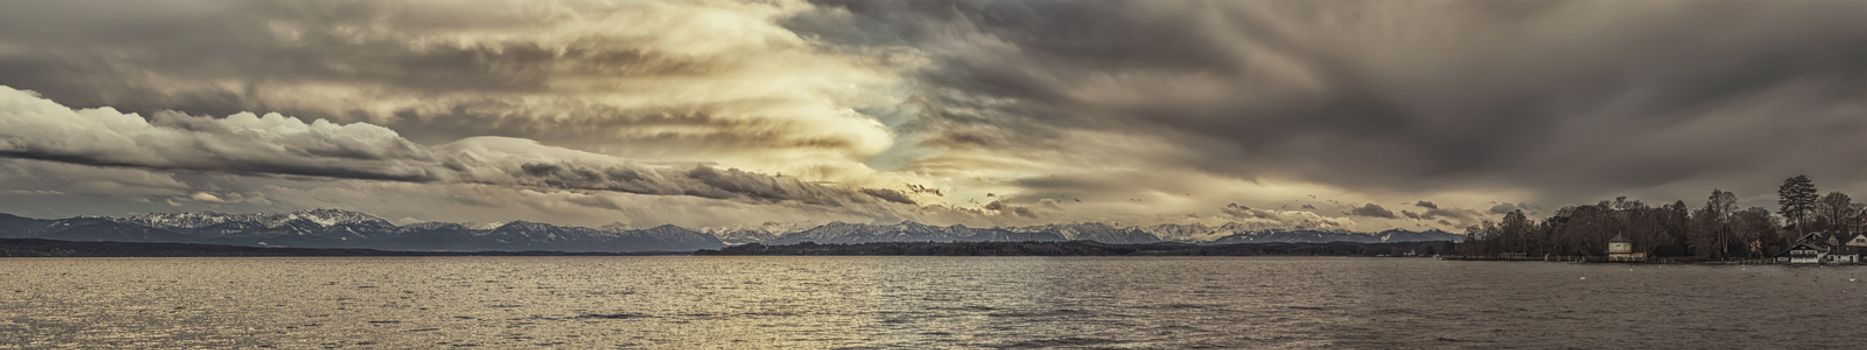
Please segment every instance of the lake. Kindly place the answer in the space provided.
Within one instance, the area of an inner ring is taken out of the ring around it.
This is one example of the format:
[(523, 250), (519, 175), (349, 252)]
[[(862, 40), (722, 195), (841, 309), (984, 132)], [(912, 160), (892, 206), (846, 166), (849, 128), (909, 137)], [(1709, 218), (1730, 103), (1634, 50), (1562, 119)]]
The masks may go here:
[(1549, 348), (1782, 348), (1789, 344), (1856, 349), (1867, 334), (1857, 323), (1867, 298), (1867, 269), (1766, 266), (1683, 266), (1441, 261), (1413, 258), (877, 257), (672, 257), (196, 258), (28, 258), (0, 260), (0, 349), (189, 348), (938, 348), (1442, 348), (1446, 349)]

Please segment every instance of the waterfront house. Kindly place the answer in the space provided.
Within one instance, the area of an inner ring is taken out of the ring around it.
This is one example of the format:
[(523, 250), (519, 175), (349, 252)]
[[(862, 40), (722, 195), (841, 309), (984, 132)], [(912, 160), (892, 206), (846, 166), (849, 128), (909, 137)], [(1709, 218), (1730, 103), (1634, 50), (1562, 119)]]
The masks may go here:
[[(1838, 264), (1859, 264), (1862, 260), (1863, 253), (1867, 253), (1867, 235), (1834, 235), (1829, 238), (1831, 242), (1835, 242), (1831, 246), (1831, 250), (1826, 262)], [(1848, 240), (1844, 242), (1840, 240), (1844, 238)]]
[(1623, 235), (1618, 234), (1608, 241), (1608, 260), (1616, 262), (1637, 262), (1646, 260), (1646, 254), (1643, 252), (1635, 252), (1633, 243)]
[(1861, 262), (1861, 252), (1867, 251), (1867, 237), (1858, 236), (1851, 236), (1846, 242), (1842, 241), (1842, 235), (1819, 232), (1807, 234), (1800, 238), (1788, 249), (1778, 256), (1779, 260), (1794, 264), (1856, 264)]
[(1808, 242), (1799, 242), (1784, 252), (1780, 257), (1787, 258), (1787, 262), (1793, 264), (1818, 264), (1823, 262), (1827, 255), (1830, 249), (1826, 245), (1819, 242)]

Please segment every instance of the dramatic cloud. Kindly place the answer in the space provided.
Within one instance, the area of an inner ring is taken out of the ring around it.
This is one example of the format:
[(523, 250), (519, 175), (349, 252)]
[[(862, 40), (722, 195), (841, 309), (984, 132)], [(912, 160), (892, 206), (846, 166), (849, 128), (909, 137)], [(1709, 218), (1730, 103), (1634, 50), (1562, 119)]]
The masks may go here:
[[(989, 224), (1076, 221), (1148, 223), (1199, 221), (1375, 230), (1397, 226), (1459, 228), (1537, 203), (1552, 207), (1625, 195), (1654, 202), (1703, 199), (1710, 188), (1736, 189), (1745, 205), (1770, 205), (1774, 186), (1789, 175), (1809, 173), (1825, 191), (1867, 192), (1867, 164), (1841, 156), (1867, 147), (1867, 48), (1867, 3), (1839, 1), (1652, 0), (1648, 1), (909, 1), (905, 0), (481, 1), (410, 0), (348, 1), (153, 0), (118, 2), (65, 1), (0, 3), (0, 86), (0, 200), (0, 207), (49, 215), (106, 214), (176, 208), (267, 210), (322, 206), (369, 209), (417, 219), (507, 215), (541, 221), (723, 224), (829, 220)], [(377, 193), (393, 193), (414, 205), (387, 205)]]
[(1811, 172), (1822, 178), (1851, 179), (1867, 170), (1867, 163), (1836, 164), (1809, 150), (1867, 149), (1860, 97), (1867, 89), (1867, 50), (1834, 43), (1867, 40), (1867, 4), (1850, 2), (1665, 1), (1429, 2), (1399, 1), (1128, 1), (1084, 3), (1064, 1), (825, 1), (827, 9), (795, 18), (793, 26), (848, 45), (916, 48), (935, 61), (922, 75), (931, 112), (914, 126), (933, 134), (923, 145), (962, 151), (1071, 147), (1070, 135), (1104, 130), (1145, 136), (1160, 146), (1099, 155), (1248, 178), (1296, 179), (1367, 192), (1428, 193), (1444, 190), (1514, 192), (1565, 202), (1587, 201), (1629, 191), (1678, 197), (1703, 190), (1707, 181), (1761, 189), (1794, 172)]
[(110, 107), (147, 114), (170, 109), (215, 116), (258, 110), (342, 122), (367, 122), (405, 132), (414, 141), (434, 144), (472, 136), (502, 136), (540, 140), (558, 146), (637, 159), (680, 160), (699, 158), (821, 180), (862, 178), (873, 172), (861, 162), (892, 147), (894, 136), (872, 112), (899, 103), (895, 70), (914, 67), (882, 53), (844, 53), (817, 45), (774, 22), (810, 6), (798, 2), (682, 1), (478, 1), (276, 1), (164, 0), (113, 4), (64, 2), (4, 5), (0, 10), (0, 84), (41, 92), (53, 100), (79, 107)]
[[(276, 114), (261, 116), (245, 113), (217, 119), (169, 113), (158, 114), (148, 119), (107, 108), (74, 110), (24, 91), (0, 86), (0, 156), (87, 165), (259, 175), (280, 175), (388, 181), (472, 183), (577, 190), (600, 190), (652, 195), (675, 195), (759, 201), (792, 201), (831, 206), (891, 203), (916, 204), (901, 191), (873, 189), (847, 189), (701, 164), (654, 164), (634, 162), (603, 155), (543, 145), (531, 140), (495, 137), (470, 138), (428, 148), (401, 138), (394, 130), (364, 123), (338, 124), (319, 119), (310, 123)], [(214, 195), (199, 192), (191, 198), (207, 202), (224, 202)]]

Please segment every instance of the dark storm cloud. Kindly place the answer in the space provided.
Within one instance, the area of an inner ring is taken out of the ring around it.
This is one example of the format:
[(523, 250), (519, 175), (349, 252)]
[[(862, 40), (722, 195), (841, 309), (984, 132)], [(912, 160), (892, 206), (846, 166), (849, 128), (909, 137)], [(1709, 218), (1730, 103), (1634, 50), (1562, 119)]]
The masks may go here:
[(1398, 217), (1394, 212), (1377, 204), (1372, 203), (1368, 203), (1360, 207), (1356, 207), (1350, 210), (1349, 215), (1372, 217), (1393, 219)]
[(1807, 149), (1867, 149), (1867, 122), (1856, 107), (1867, 90), (1867, 46), (1840, 44), (1867, 41), (1867, 2), (1656, 1), (1626, 2), (1194, 1), (949, 1), (819, 1), (827, 10), (792, 18), (791, 27), (846, 45), (915, 47), (936, 61), (923, 75), (930, 118), (912, 125), (936, 136), (926, 146), (1043, 147), (1043, 139), (1067, 130), (1095, 130), (1154, 135), (1178, 148), (1155, 156), (1161, 163), (1247, 178), (1295, 178), (1359, 190), (1427, 192), (1450, 189), (1507, 189), (1566, 199), (1657, 186), (1700, 177), (1724, 181), (1770, 179), (1789, 168), (1844, 178), (1867, 171), (1867, 164), (1790, 155)]

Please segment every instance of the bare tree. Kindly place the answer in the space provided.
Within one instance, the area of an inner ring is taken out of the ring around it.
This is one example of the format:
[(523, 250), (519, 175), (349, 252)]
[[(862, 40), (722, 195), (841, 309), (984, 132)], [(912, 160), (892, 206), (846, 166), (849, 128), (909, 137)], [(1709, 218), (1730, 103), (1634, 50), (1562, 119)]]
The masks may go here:
[(1862, 205), (1853, 202), (1849, 195), (1838, 192), (1832, 192), (1819, 199), (1816, 204), (1815, 219), (1818, 227), (1837, 233), (1853, 234), (1859, 230), (1859, 221), (1862, 211)]

